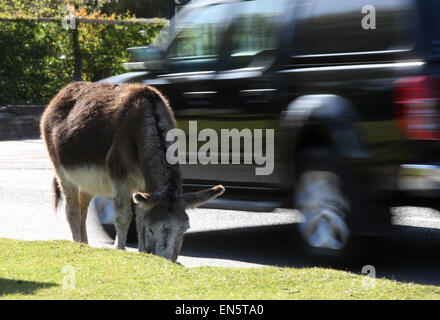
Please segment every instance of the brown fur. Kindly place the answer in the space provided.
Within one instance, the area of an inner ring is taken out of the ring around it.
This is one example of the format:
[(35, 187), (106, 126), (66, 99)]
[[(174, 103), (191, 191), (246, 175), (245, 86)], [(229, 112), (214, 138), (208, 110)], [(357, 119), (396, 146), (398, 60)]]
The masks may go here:
[[(149, 182), (145, 190), (152, 193), (161, 186), (167, 185), (171, 196), (177, 193), (181, 193), (180, 180), (180, 172), (178, 166), (156, 167), (161, 162), (167, 147), (165, 139), (166, 132), (176, 126), (173, 113), (167, 101), (158, 90), (150, 86), (138, 84), (123, 84), (119, 85), (104, 83), (94, 83), (74, 82), (63, 89), (55, 96), (46, 109), (42, 117), (41, 126), (42, 137), (46, 142), (50, 157), (55, 166), (72, 167), (91, 164), (109, 167), (112, 175), (116, 178), (121, 178), (126, 174), (125, 170), (126, 166), (141, 164), (145, 180)], [(157, 141), (146, 150), (142, 150), (147, 143), (147, 137)], [(147, 125), (148, 137), (144, 134)], [(126, 151), (122, 155), (120, 150)], [(144, 155), (150, 155), (145, 159)]]
[[(87, 242), (86, 224), (87, 210), (91, 199), (96, 195), (112, 195), (115, 212), (115, 224), (117, 235), (115, 247), (125, 249), (127, 231), (132, 218), (130, 203), (132, 198), (142, 209), (138, 212), (137, 221), (139, 244), (139, 250), (156, 253), (172, 260), (176, 259), (182, 243), (183, 234), (189, 227), (188, 217), (184, 208), (194, 207), (224, 193), (224, 188), (219, 186), (192, 194), (182, 196), (182, 181), (179, 164), (171, 165), (166, 158), (167, 149), (173, 142), (165, 140), (167, 132), (176, 127), (176, 122), (168, 102), (159, 91), (147, 85), (74, 82), (63, 89), (53, 98), (43, 114), (41, 124), (41, 132), (54, 167), (56, 177), (53, 184), (56, 207), (63, 195), (66, 201), (66, 213), (74, 240)], [(155, 228), (154, 234), (146, 231)]]

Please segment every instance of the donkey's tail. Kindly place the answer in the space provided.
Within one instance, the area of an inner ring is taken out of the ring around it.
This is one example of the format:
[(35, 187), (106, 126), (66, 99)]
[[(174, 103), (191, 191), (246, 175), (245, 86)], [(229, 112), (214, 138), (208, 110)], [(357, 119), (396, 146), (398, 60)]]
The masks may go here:
[(55, 196), (54, 200), (54, 204), (55, 210), (57, 209), (60, 203), (62, 196), (60, 187), (56, 178), (56, 177), (53, 178), (52, 187)]

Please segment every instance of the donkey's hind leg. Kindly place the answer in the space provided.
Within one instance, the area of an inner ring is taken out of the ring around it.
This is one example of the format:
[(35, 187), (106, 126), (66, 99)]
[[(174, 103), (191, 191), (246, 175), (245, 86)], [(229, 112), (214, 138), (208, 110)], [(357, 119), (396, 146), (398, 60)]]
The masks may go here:
[(79, 242), (81, 241), (81, 212), (79, 202), (79, 192), (78, 187), (71, 183), (65, 179), (60, 179), (61, 188), (65, 199), (65, 205), (66, 217), (70, 227), (72, 234), (73, 240)]
[(88, 208), (91, 200), (93, 197), (89, 194), (81, 190), (80, 190), (78, 195), (80, 214), (80, 241), (88, 244), (88, 240), (86, 226), (86, 221), (88, 212)]

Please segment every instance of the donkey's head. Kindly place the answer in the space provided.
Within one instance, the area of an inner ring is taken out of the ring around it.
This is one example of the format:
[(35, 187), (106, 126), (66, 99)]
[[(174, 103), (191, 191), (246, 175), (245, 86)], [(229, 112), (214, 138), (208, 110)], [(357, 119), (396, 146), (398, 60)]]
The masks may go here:
[(133, 198), (134, 202), (138, 204), (137, 212), (138, 218), (138, 236), (143, 238), (138, 241), (145, 246), (144, 250), (171, 260), (175, 261), (179, 255), (183, 240), (183, 234), (190, 228), (189, 219), (185, 209), (194, 208), (212, 199), (221, 195), (225, 190), (223, 186), (219, 185), (214, 187), (197, 192), (180, 195), (171, 199), (160, 193), (146, 193), (138, 192), (134, 193)]

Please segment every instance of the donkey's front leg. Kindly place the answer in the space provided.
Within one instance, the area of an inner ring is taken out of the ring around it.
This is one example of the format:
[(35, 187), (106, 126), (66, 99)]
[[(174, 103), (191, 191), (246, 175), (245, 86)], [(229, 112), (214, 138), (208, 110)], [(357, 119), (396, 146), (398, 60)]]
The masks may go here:
[(141, 252), (147, 252), (146, 248), (145, 237), (145, 227), (144, 216), (144, 212), (139, 212), (142, 210), (139, 210), (136, 214), (136, 222), (138, 238), (138, 251)]
[(131, 209), (131, 196), (126, 193), (118, 193), (113, 199), (115, 214), (115, 219), (116, 237), (114, 246), (115, 248), (125, 250), (128, 230), (133, 216)]

